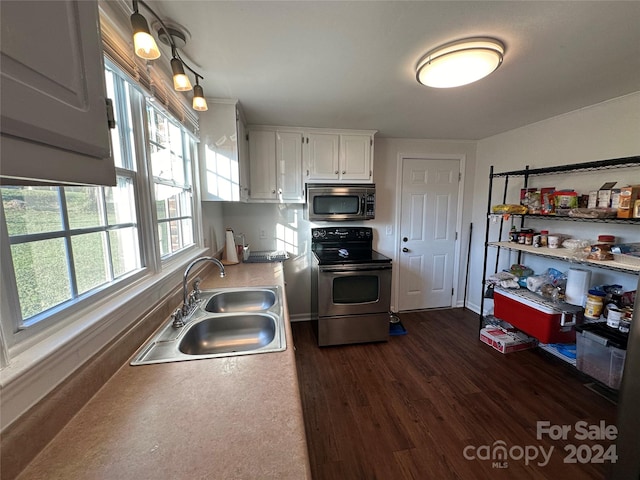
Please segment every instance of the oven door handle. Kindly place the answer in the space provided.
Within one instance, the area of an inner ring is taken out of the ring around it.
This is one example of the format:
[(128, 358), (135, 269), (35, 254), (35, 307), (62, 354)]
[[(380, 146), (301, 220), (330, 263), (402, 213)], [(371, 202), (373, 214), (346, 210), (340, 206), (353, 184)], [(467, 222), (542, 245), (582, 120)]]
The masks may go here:
[(348, 273), (368, 271), (375, 271), (388, 270), (392, 268), (392, 265), (369, 266), (355, 265), (351, 267), (337, 266), (334, 267), (330, 266), (324, 266), (319, 268), (320, 272), (343, 273)]

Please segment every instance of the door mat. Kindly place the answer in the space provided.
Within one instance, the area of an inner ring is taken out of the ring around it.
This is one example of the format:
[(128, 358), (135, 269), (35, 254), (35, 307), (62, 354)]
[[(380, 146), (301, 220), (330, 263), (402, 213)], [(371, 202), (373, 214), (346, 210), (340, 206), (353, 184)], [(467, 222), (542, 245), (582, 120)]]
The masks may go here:
[(392, 336), (404, 335), (407, 334), (407, 331), (403, 325), (401, 321), (399, 321), (394, 323), (390, 323), (390, 328), (389, 335)]

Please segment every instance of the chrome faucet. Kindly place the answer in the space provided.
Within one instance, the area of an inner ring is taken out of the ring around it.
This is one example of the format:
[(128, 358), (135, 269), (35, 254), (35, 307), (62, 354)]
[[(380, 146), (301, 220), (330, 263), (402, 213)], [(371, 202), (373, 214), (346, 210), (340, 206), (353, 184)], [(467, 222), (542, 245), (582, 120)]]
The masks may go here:
[[(221, 278), (225, 277), (225, 268), (223, 264), (217, 259), (213, 257), (200, 257), (191, 262), (187, 267), (184, 274), (183, 279), (183, 294), (182, 317), (187, 317), (191, 312), (195, 306), (196, 302), (194, 301), (190, 302), (188, 292), (188, 288), (187, 284), (188, 280), (188, 276), (192, 268), (197, 264), (204, 261), (209, 261), (215, 264), (219, 267), (220, 271), (220, 276)], [(193, 298), (195, 301), (195, 295)]]

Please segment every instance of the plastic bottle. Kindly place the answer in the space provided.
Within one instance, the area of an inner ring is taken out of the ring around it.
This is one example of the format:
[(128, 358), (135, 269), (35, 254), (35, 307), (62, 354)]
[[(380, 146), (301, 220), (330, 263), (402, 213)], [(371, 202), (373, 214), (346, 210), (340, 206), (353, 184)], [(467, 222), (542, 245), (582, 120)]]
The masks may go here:
[(596, 320), (600, 318), (603, 308), (603, 304), (604, 298), (606, 294), (600, 291), (591, 289), (593, 290), (589, 290), (585, 307), (585, 317)]

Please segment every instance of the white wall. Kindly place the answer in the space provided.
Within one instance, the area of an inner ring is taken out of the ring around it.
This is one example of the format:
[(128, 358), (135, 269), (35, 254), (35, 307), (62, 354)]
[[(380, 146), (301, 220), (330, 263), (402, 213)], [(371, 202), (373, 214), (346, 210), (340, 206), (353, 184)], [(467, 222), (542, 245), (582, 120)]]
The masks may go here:
[[(375, 142), (374, 180), (376, 184), (376, 219), (366, 225), (376, 228), (377, 234), (374, 238), (374, 248), (393, 259), (395, 265), (393, 277), (393, 291), (396, 292), (397, 276), (397, 268), (399, 257), (396, 247), (396, 238), (401, 232), (397, 231), (396, 215), (397, 209), (398, 166), (402, 156), (431, 157), (440, 155), (465, 157), (465, 169), (463, 173), (464, 189), (463, 198), (459, 198), (463, 212), (461, 224), (462, 228), (459, 237), (460, 255), (458, 283), (455, 289), (454, 305), (462, 306), (464, 298), (466, 262), (471, 216), (471, 209), (466, 207), (474, 202), (473, 181), (476, 159), (476, 142), (411, 139), (377, 138)], [(386, 235), (386, 226), (392, 226), (392, 235)], [(394, 297), (393, 302), (397, 306), (397, 301)]]
[[(478, 226), (478, 235), (474, 235), (472, 244), (469, 286), (469, 307), (479, 312), (480, 302), (484, 238), (490, 165), (494, 166), (496, 172), (521, 169), (527, 165), (534, 168), (640, 155), (640, 92), (631, 94), (478, 141), (474, 185), (474, 201), (467, 204), (473, 209), (473, 224)], [(632, 171), (601, 171), (587, 175), (568, 175), (557, 177), (536, 177), (532, 186), (555, 186), (559, 188), (574, 188), (581, 193), (587, 193), (591, 189), (596, 189), (606, 181), (617, 181), (619, 185), (640, 182), (640, 170), (636, 169)], [(549, 229), (575, 233), (575, 237), (595, 239), (599, 233), (613, 233), (626, 240), (638, 240), (637, 227), (608, 224), (583, 224), (553, 221)], [(622, 283), (626, 288), (633, 289), (636, 283), (635, 277), (596, 269), (592, 283)], [(516, 185), (516, 179), (512, 179), (508, 203), (517, 203), (517, 193), (521, 185)], [(569, 264), (558, 262), (550, 265), (566, 271)], [(510, 258), (506, 258), (506, 264), (500, 267), (508, 266)]]
[[(310, 237), (310, 232), (313, 225), (304, 219), (303, 205), (299, 204), (280, 205), (276, 204), (252, 204), (224, 202), (222, 206), (224, 228), (228, 227), (232, 228), (235, 234), (243, 233), (252, 251), (286, 250), (289, 254), (289, 259), (284, 262), (284, 270), (286, 282), (286, 290), (289, 312), (292, 320), (308, 320), (310, 311)], [(265, 238), (261, 238), (262, 231)]]

